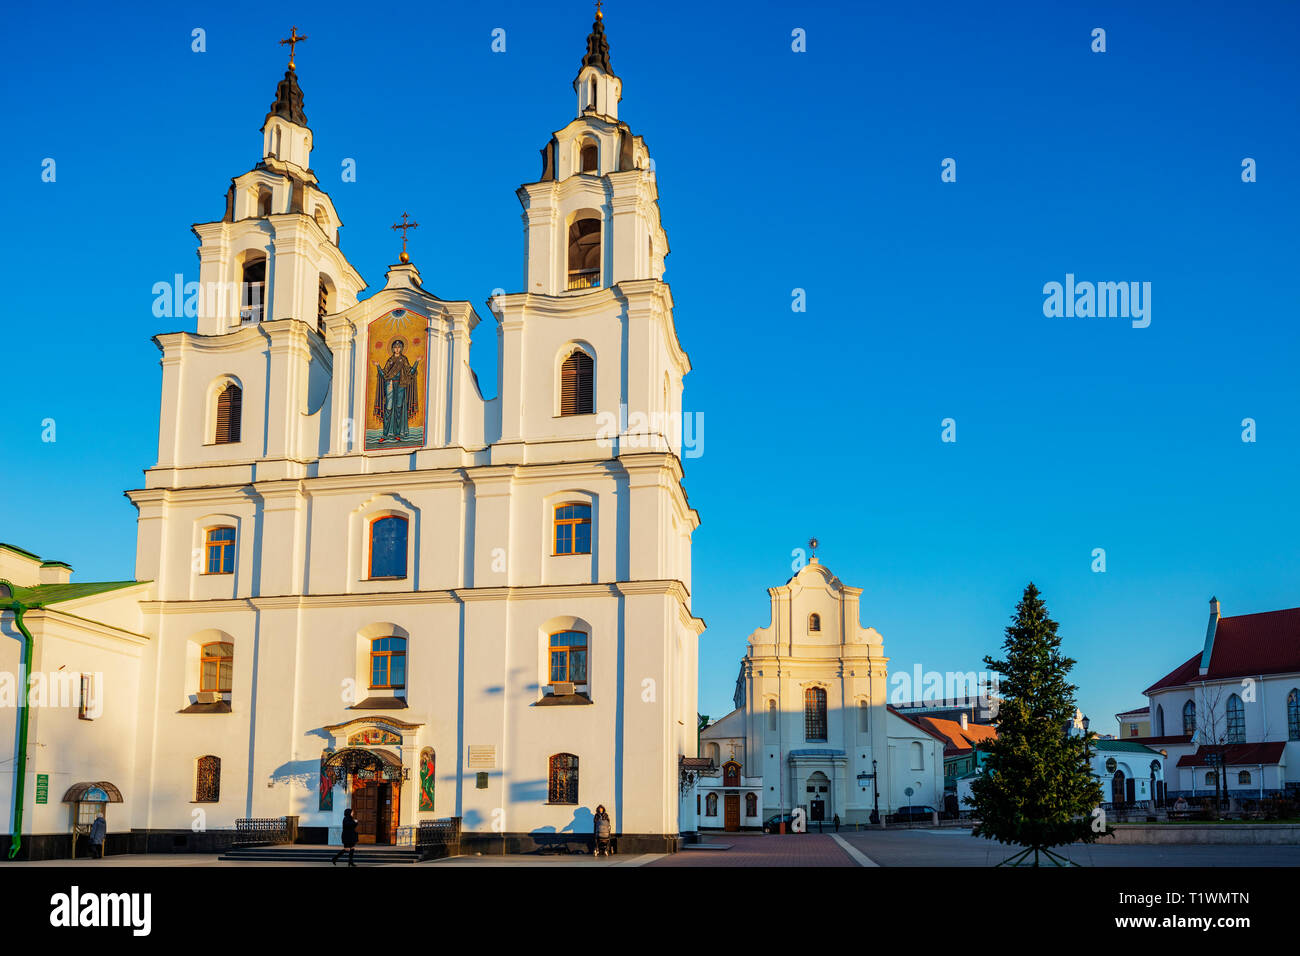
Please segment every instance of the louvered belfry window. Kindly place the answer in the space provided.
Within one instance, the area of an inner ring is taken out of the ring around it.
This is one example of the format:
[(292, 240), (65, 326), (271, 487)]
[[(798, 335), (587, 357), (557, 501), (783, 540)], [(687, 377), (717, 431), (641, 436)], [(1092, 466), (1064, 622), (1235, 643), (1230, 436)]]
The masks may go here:
[(238, 443), (240, 439), (242, 404), (242, 393), (240, 388), (233, 384), (228, 384), (218, 397), (215, 443)]
[(580, 350), (572, 353), (563, 363), (561, 377), (561, 416), (573, 415), (593, 414), (594, 405), (593, 397), (594, 387), (594, 364), (590, 356)]

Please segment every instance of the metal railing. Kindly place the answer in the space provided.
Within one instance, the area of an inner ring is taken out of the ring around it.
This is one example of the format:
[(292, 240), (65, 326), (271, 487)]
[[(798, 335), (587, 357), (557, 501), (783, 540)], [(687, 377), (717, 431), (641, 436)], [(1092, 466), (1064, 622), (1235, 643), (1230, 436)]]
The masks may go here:
[(573, 270), (568, 273), (567, 291), (585, 289), (598, 287), (600, 275), (598, 268), (591, 270)]
[(232, 845), (239, 846), (262, 845), (292, 843), (296, 838), (296, 818), (282, 817), (278, 818), (256, 818), (236, 819)]

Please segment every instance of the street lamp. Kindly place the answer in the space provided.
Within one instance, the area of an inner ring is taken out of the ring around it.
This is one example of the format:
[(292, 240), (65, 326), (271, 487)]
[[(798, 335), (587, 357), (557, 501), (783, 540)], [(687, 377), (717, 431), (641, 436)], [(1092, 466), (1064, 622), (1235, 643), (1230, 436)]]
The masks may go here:
[(880, 821), (878, 806), (877, 762), (873, 757), (872, 762), (873, 770), (871, 776), (873, 788), (873, 809), (868, 821), (873, 825), (879, 825)]

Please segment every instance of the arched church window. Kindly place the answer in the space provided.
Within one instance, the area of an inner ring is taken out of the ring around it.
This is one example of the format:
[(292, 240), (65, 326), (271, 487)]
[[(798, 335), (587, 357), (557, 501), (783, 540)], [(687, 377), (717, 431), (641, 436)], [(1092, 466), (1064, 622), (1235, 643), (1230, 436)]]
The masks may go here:
[(1288, 739), (1293, 741), (1300, 740), (1300, 688), (1292, 688), (1287, 697), (1287, 707)]
[(769, 700), (767, 705), (768, 711), (768, 731), (777, 731), (777, 704), (775, 700)]
[(200, 692), (230, 693), (232, 688), (233, 644), (225, 642), (213, 642), (202, 645), (201, 652)]
[(220, 786), (220, 758), (212, 755), (206, 755), (199, 758), (196, 763), (195, 802), (219, 802)]
[(590, 355), (580, 349), (576, 349), (565, 360), (561, 368), (560, 397), (560, 412), (561, 416), (592, 414), (594, 409), (594, 363)]
[(574, 221), (569, 227), (568, 258), (568, 272), (567, 291), (600, 287), (601, 237), (601, 220), (594, 218), (585, 218)]
[(710, 793), (706, 795), (705, 804), (705, 815), (709, 817), (717, 817), (718, 798), (716, 793)]
[(745, 795), (745, 816), (752, 818), (758, 816), (757, 801), (756, 793), (750, 792)]
[(228, 383), (218, 394), (216, 411), (214, 440), (215, 444), (240, 443), (242, 414), (242, 390), (233, 383)]
[(325, 317), (329, 311), (329, 289), (325, 277), (322, 275), (319, 280), (318, 291), (318, 305), (317, 328), (318, 332), (323, 336), (325, 332)]
[(549, 757), (548, 792), (548, 804), (577, 804), (579, 791), (579, 758), (573, 754), (561, 753)]
[(1226, 707), (1226, 716), (1225, 741), (1229, 743), (1245, 743), (1245, 720), (1244, 707), (1241, 697), (1234, 693), (1228, 699)]
[(1156, 712), (1156, 720), (1155, 735), (1161, 737), (1165, 735), (1165, 725), (1163, 707), (1162, 705), (1157, 705)]
[(913, 741), (911, 745), (911, 769), (916, 770), (924, 770), (924, 748), (922, 743), (918, 741)]
[(1193, 700), (1188, 700), (1185, 704), (1182, 712), (1183, 716), (1183, 733), (1186, 735), (1194, 734), (1196, 727), (1196, 708)]
[(407, 518), (396, 515), (389, 515), (376, 518), (370, 523), (370, 579), (406, 578), (407, 550)]
[(265, 218), (271, 215), (272, 205), (272, 192), (268, 189), (264, 188), (258, 191), (257, 208), (257, 214), (258, 218)]
[(241, 322), (258, 322), (262, 320), (265, 297), (266, 273), (266, 260), (264, 256), (256, 256), (246, 261), (243, 266), (241, 279), (242, 283), (241, 294)]
[(869, 728), (869, 703), (865, 700), (860, 700), (858, 704), (859, 728), (859, 732), (864, 733), (868, 732)]
[(1251, 774), (1247, 771), (1239, 771), (1238, 780), (1239, 785), (1251, 785)]
[(582, 145), (580, 153), (580, 171), (584, 173), (599, 173), (598, 147), (596, 143), (588, 141)]
[(205, 539), (206, 574), (234, 574), (236, 528), (227, 526), (208, 528)]
[(808, 687), (805, 691), (805, 736), (807, 741), (825, 741), (827, 737), (826, 702), (826, 692), (824, 688), (818, 687)]
[(814, 613), (809, 616), (808, 630), (811, 632), (819, 632), (821, 629), (821, 623), (820, 616)]
[(571, 503), (557, 506), (554, 513), (554, 555), (591, 554), (591, 505), (583, 503)]
[(383, 637), (372, 640), (370, 655), (370, 689), (390, 689), (399, 690), (405, 688), (406, 657), (406, 639), (399, 637)]

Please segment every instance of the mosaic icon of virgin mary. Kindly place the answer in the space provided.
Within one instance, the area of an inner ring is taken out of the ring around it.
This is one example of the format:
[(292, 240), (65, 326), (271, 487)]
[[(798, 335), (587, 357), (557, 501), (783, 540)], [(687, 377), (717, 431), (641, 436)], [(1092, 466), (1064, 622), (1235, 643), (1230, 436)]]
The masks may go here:
[(398, 337), (390, 343), (390, 356), (382, 367), (376, 362), (377, 369), (374, 414), (380, 418), (383, 424), (382, 436), (376, 440), (381, 443), (398, 443), (407, 441), (411, 437), (409, 429), (411, 418), (418, 413), (418, 359), (412, 364), (405, 356), (405, 341)]

